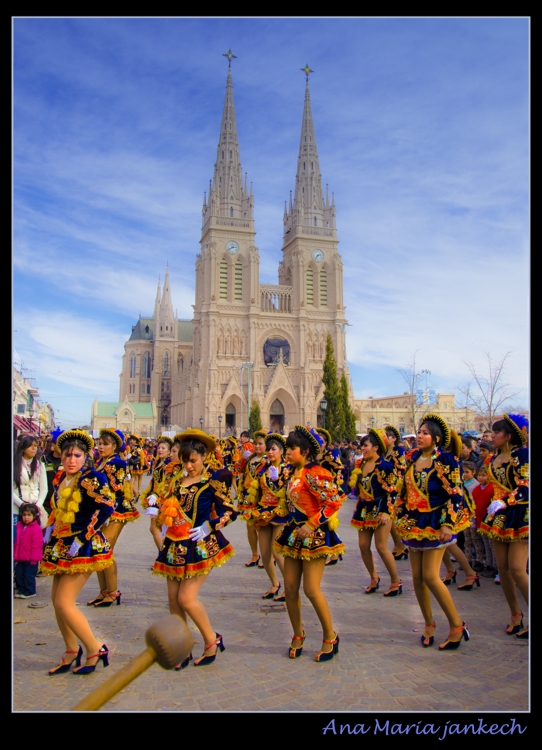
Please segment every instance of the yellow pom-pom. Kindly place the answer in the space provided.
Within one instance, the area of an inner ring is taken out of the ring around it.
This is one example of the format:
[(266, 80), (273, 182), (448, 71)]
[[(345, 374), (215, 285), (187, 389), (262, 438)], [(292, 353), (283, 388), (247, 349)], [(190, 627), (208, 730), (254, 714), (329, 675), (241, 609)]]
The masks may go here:
[(68, 500), (64, 497), (62, 497), (58, 502), (57, 506), (59, 510), (63, 511), (64, 510), (66, 509), (67, 501)]
[(258, 486), (258, 481), (257, 479), (253, 479), (250, 484), (251, 488), (257, 488)]
[(127, 482), (124, 483), (124, 487), (123, 494), (125, 499), (130, 500), (132, 499), (132, 492), (130, 484)]
[(68, 512), (64, 514), (63, 519), (62, 519), (64, 523), (69, 524), (73, 523), (75, 520), (75, 516), (73, 512)]
[(360, 469), (356, 469), (352, 472), (351, 477), (349, 483), (350, 488), (354, 488), (356, 486), (358, 477), (361, 472), (361, 470)]
[(81, 494), (79, 489), (75, 489), (72, 495), (72, 500), (76, 502), (76, 503), (80, 503), (82, 499)]
[(79, 508), (79, 503), (75, 502), (74, 500), (70, 500), (67, 504), (67, 510), (73, 512), (77, 512)]
[(67, 498), (71, 496), (72, 492), (71, 488), (68, 487), (61, 490), (60, 494), (62, 498)]
[(334, 530), (340, 525), (340, 521), (337, 512), (330, 517), (330, 518), (328, 522), (328, 528), (333, 531)]
[(400, 495), (404, 484), (403, 479), (399, 479), (396, 484), (396, 488), (397, 494), (399, 494)]

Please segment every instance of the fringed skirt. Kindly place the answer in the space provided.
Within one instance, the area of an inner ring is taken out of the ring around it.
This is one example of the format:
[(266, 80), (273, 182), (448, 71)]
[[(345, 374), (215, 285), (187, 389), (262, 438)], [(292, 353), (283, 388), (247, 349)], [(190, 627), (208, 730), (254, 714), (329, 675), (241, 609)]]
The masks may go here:
[(114, 561), (113, 554), (110, 544), (101, 531), (97, 531), (90, 540), (86, 540), (75, 557), (71, 557), (68, 552), (76, 536), (75, 534), (57, 539), (53, 534), (49, 542), (45, 546), (40, 570), (47, 575), (88, 573), (102, 570), (112, 565)]
[(198, 542), (190, 540), (173, 540), (167, 537), (164, 540), (152, 570), (153, 574), (179, 580), (205, 574), (222, 565), (235, 554), (232, 546), (219, 530), (210, 534), (204, 539)]
[(496, 514), (492, 517), (488, 516), (482, 522), (479, 531), (480, 534), (487, 536), (494, 540), (505, 542), (527, 541), (529, 536), (529, 504), (517, 503), (509, 506)]
[(299, 539), (294, 533), (295, 529), (302, 525), (291, 521), (281, 531), (273, 544), (273, 550), (283, 556), (301, 560), (311, 560), (323, 557), (339, 555), (344, 553), (345, 549), (344, 545), (336, 533), (330, 529), (327, 522), (314, 531), (304, 540)]

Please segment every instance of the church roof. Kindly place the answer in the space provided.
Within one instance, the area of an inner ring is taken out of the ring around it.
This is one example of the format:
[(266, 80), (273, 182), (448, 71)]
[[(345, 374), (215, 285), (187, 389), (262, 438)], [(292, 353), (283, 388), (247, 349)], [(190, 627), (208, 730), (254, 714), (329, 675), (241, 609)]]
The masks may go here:
[[(132, 332), (129, 340), (134, 341), (146, 340), (150, 341), (154, 339), (154, 318), (143, 318), (142, 316), (132, 328)], [(192, 320), (177, 320), (178, 330), (178, 340), (181, 342), (191, 343), (193, 340)]]
[[(115, 417), (118, 409), (124, 404), (124, 402), (97, 402), (97, 417)], [(153, 405), (152, 402), (129, 402), (130, 406), (134, 409), (136, 417), (154, 417)]]

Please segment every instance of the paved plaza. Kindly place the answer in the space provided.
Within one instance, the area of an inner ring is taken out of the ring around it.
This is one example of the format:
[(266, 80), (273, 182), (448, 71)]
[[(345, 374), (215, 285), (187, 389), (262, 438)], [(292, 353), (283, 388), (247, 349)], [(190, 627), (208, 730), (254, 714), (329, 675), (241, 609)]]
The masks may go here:
[[(435, 605), (437, 627), (435, 647), (423, 649), (420, 644), (423, 623), (415, 599), (408, 560), (397, 563), (404, 583), (401, 597), (383, 598), (389, 579), (378, 557), (377, 566), (382, 578), (382, 589), (370, 596), (363, 593), (369, 578), (360, 560), (356, 531), (348, 526), (355, 502), (347, 499), (340, 513), (342, 523), (338, 532), (348, 548), (343, 561), (325, 571), (323, 585), (340, 638), (340, 653), (329, 663), (316, 663), (313, 656), (320, 648), (321, 632), (313, 609), (303, 596), (304, 622), (307, 637), (302, 657), (294, 661), (287, 657), (291, 631), (285, 606), (260, 599), (269, 586), (265, 570), (244, 567), (250, 557), (244, 522), (237, 521), (223, 530), (236, 549), (236, 556), (208, 577), (201, 594), (214, 628), (224, 636), (225, 649), (210, 666), (168, 672), (155, 665), (103, 707), (102, 711), (421, 711), (527, 711), (528, 707), (529, 644), (504, 634), (508, 611), (500, 588), (491, 579), (481, 578), (481, 587), (468, 592), (451, 590), (459, 612), (469, 627), (472, 639), (455, 651), (439, 652), (436, 645), (444, 640), (449, 630), (440, 609)], [(98, 594), (97, 577), (91, 578), (78, 599), (99, 641), (107, 644), (111, 651), (111, 665), (105, 671), (101, 665), (89, 676), (60, 675), (49, 678), (47, 670), (58, 663), (64, 649), (49, 600), (52, 579), (38, 578), (38, 597), (29, 601), (48, 605), (33, 609), (26, 600), (14, 599), (14, 711), (66, 711), (145, 648), (145, 629), (168, 612), (165, 580), (150, 573), (155, 554), (146, 516), (124, 530), (116, 549), (122, 605), (100, 610), (84, 606), (87, 600)], [(196, 657), (203, 651), (201, 636), (193, 627)], [(464, 580), (464, 574), (458, 570), (458, 584)]]

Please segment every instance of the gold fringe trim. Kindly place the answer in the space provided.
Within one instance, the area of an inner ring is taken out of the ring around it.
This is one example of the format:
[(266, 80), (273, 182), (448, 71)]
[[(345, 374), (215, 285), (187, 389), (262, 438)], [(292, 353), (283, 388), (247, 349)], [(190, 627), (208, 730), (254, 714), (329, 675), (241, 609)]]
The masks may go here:
[(66, 568), (44, 561), (41, 562), (40, 567), (41, 572), (45, 575), (69, 574), (74, 574), (92, 572), (97, 572), (106, 569), (114, 563), (113, 553), (111, 553), (111, 557), (105, 560), (101, 560), (94, 563), (85, 563), (72, 565)]
[[(231, 549), (220, 556), (220, 553), (213, 558), (209, 558), (207, 562), (211, 563), (207, 568), (192, 572), (190, 574), (181, 576), (173, 574), (169, 572), (160, 570), (153, 567), (152, 574), (155, 575), (173, 580), (182, 580), (186, 578), (190, 578), (208, 574), (212, 569), (221, 567), (224, 564), (236, 554), (232, 546)], [(164, 568), (173, 566), (168, 566), (164, 563), (160, 563)], [(221, 558), (216, 562), (213, 562), (219, 557)]]
[(311, 554), (305, 550), (301, 553), (299, 553), (295, 550), (288, 547), (283, 547), (275, 543), (273, 545), (273, 550), (286, 557), (300, 560), (309, 561), (321, 558), (345, 553), (345, 547), (343, 543), (330, 547), (328, 546), (320, 548)]

